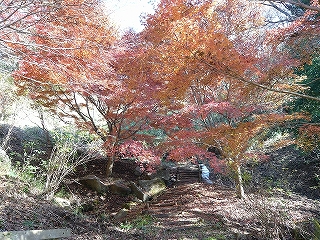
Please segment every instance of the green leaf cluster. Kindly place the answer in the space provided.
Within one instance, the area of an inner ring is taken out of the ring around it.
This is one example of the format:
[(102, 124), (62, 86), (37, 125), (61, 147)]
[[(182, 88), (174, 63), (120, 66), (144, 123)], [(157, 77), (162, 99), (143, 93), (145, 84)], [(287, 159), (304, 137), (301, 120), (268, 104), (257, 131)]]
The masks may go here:
[[(316, 97), (320, 97), (320, 56), (315, 56), (311, 64), (306, 64), (301, 68), (296, 71), (296, 74), (304, 78), (303, 79), (300, 84), (307, 88), (304, 93), (305, 94)], [(320, 122), (320, 105), (318, 101), (308, 99), (304, 98), (299, 98), (292, 103), (292, 108), (294, 112), (305, 112), (310, 114), (312, 122)]]

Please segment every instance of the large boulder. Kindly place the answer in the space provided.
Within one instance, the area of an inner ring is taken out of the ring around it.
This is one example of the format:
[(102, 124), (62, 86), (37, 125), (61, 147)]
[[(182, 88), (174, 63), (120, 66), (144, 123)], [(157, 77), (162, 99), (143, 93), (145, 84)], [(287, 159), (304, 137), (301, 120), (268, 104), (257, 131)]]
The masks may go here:
[(125, 182), (120, 180), (115, 182), (109, 186), (109, 191), (112, 193), (125, 196), (125, 195), (129, 195), (132, 192), (130, 186)]
[(69, 207), (71, 206), (71, 202), (69, 200), (62, 198), (58, 197), (54, 197), (54, 202), (58, 204), (59, 206), (64, 207)]
[(80, 183), (88, 188), (93, 190), (99, 193), (105, 192), (108, 191), (108, 186), (103, 183), (99, 178), (93, 175), (89, 175), (79, 179), (79, 181)]
[(138, 185), (137, 185), (133, 182), (131, 182), (131, 187), (133, 192), (140, 200), (145, 201), (149, 200), (160, 194), (166, 189), (166, 185), (164, 181), (163, 180), (159, 178), (154, 178), (156, 179), (148, 180), (139, 180)]
[(150, 197), (153, 197), (161, 193), (166, 189), (166, 185), (164, 181), (163, 180), (159, 178), (154, 178), (156, 179), (148, 180), (139, 180), (139, 184), (146, 192)]
[(123, 205), (123, 208), (126, 209), (130, 210), (134, 207), (137, 206), (138, 203), (134, 201), (130, 202), (128, 202)]
[(142, 176), (142, 175), (144, 172), (143, 167), (142, 169), (140, 165), (139, 165), (135, 167), (134, 171), (134, 175), (138, 176)]
[(144, 202), (148, 200), (149, 200), (150, 197), (149, 196), (144, 189), (143, 189), (135, 183), (134, 182), (130, 182), (131, 186), (132, 192), (136, 197)]
[(161, 168), (159, 169), (153, 173), (149, 175), (149, 179), (153, 179), (158, 178), (162, 179), (166, 181), (169, 181), (172, 175), (171, 170), (170, 168)]
[(117, 213), (114, 215), (114, 219), (116, 222), (120, 222), (124, 220), (127, 216), (129, 212), (129, 210), (124, 208), (125, 209), (122, 209)]

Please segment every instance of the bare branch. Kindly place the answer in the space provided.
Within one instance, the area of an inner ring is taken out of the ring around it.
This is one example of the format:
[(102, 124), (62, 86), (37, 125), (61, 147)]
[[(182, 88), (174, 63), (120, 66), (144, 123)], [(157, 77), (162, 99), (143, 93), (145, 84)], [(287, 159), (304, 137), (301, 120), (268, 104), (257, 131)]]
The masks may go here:
[[(222, 72), (220, 71), (222, 74), (227, 75), (239, 81), (241, 81), (258, 87), (269, 91), (285, 94), (287, 94), (298, 97), (309, 99), (317, 101), (320, 101), (320, 98), (300, 93), (287, 90), (276, 89), (259, 83), (248, 80), (243, 77), (240, 76), (233, 71), (227, 67), (226, 66), (225, 72)], [(216, 70), (216, 68), (211, 64), (205, 60), (203, 59), (199, 59), (198, 57), (198, 61), (199, 60), (208, 66)]]
[[(320, 12), (320, 7), (309, 5), (305, 4), (298, 0), (299, 1), (289, 0), (268, 0), (268, 3), (269, 1), (271, 5), (271, 2), (282, 3), (288, 3), (305, 9), (314, 11), (319, 12)], [(263, 1), (261, 2), (266, 2), (264, 1)], [(261, 0), (257, 0), (259, 1)]]

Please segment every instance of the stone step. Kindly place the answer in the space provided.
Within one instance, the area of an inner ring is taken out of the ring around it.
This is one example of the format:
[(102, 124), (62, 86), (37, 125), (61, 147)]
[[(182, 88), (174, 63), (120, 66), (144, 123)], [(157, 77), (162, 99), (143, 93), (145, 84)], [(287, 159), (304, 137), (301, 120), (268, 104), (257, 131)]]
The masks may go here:
[(60, 229), (40, 230), (36, 230), (16, 231), (12, 231), (0, 232), (0, 239), (5, 240), (36, 240), (55, 239), (59, 239), (66, 238), (71, 236), (71, 229), (67, 228), (69, 229)]

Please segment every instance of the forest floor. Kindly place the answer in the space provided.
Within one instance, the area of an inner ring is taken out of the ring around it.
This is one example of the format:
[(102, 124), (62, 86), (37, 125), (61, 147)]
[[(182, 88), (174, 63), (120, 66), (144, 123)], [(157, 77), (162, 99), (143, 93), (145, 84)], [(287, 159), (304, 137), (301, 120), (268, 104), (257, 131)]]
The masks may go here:
[[(218, 184), (208, 185), (201, 183), (178, 184), (174, 187), (168, 189), (160, 196), (148, 203), (137, 202), (123, 218), (115, 220), (114, 216), (122, 209), (126, 203), (135, 201), (134, 197), (130, 195), (125, 197), (108, 194), (99, 194), (83, 187), (75, 181), (69, 181), (85, 174), (81, 171), (66, 182), (59, 194), (60, 198), (49, 201), (29, 191), (28, 186), (14, 178), (1, 175), (0, 184), (0, 231), (7, 231), (37, 229), (70, 228), (73, 236), (67, 239), (146, 239), (154, 240), (193, 239), (203, 240), (224, 239), (311, 239), (311, 233), (316, 229), (312, 219), (320, 219), (320, 204), (318, 200), (308, 198), (297, 194), (280, 191), (256, 191), (248, 193), (246, 199), (238, 199), (235, 195), (234, 189)], [(91, 170), (96, 169), (92, 173), (102, 178), (104, 161), (98, 161), (91, 164)], [(125, 175), (114, 174), (118, 177), (125, 178)]]

